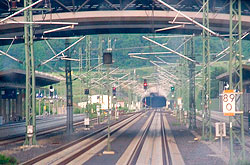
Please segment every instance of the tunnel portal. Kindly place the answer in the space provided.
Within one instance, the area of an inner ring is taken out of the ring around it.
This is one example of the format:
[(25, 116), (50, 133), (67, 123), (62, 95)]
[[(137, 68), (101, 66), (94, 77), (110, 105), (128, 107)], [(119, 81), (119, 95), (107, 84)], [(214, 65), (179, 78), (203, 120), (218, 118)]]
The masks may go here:
[(163, 96), (161, 96), (156, 93), (150, 93), (150, 96), (147, 96), (142, 99), (143, 106), (144, 108), (146, 104), (146, 107), (159, 108), (166, 107), (166, 98)]

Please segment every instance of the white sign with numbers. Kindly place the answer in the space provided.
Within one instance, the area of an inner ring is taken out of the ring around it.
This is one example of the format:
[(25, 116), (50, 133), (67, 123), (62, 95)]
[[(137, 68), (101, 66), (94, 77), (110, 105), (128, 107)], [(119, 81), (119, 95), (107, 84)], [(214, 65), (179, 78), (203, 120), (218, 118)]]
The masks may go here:
[(222, 136), (225, 137), (226, 135), (226, 124), (224, 123), (215, 123), (215, 136), (220, 137), (218, 136)]
[(224, 116), (234, 116), (235, 114), (235, 98), (236, 94), (235, 94), (234, 90), (224, 90), (222, 99), (223, 101), (223, 110)]

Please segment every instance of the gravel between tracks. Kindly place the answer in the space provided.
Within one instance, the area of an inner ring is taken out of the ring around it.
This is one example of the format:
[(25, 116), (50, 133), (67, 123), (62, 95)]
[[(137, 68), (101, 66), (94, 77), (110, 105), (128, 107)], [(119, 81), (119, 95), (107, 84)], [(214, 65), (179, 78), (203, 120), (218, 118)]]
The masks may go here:
[[(93, 132), (98, 129), (106, 125), (106, 123), (103, 123), (99, 125), (93, 124), (95, 126), (89, 130), (85, 130), (84, 126), (80, 127), (76, 127), (74, 133), (70, 136), (69, 136), (63, 131), (44, 136), (43, 138), (38, 137), (37, 140), (39, 145), (29, 148), (23, 146), (23, 142), (19, 143), (15, 143), (10, 145), (4, 146), (0, 146), (0, 153), (8, 156), (12, 156), (16, 158), (18, 160), (18, 164), (24, 162), (44, 153), (51, 151), (63, 145), (86, 135)], [(126, 117), (121, 115), (119, 120), (125, 119), (124, 118)], [(116, 121), (112, 120), (111, 124)]]

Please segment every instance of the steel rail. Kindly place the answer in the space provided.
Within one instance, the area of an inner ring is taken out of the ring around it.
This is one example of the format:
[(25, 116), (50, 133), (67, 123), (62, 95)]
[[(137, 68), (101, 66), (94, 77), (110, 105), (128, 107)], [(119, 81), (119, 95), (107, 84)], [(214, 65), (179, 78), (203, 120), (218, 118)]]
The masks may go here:
[[(52, 151), (45, 153), (42, 155), (36, 157), (21, 164), (24, 165), (32, 165), (52, 155), (60, 152), (87, 139), (92, 137), (106, 130), (107, 128), (107, 126), (105, 126), (101, 128), (92, 133), (85, 136), (67, 144), (60, 147)], [(67, 159), (60, 163), (62, 163), (63, 164), (72, 160), (77, 156), (78, 157), (80, 153), (82, 153), (81, 154), (85, 152), (89, 149), (98, 144), (90, 144), (90, 145), (85, 147), (79, 152), (75, 154), (74, 155), (74, 156)], [(130, 118), (131, 116), (133, 119), (134, 115), (132, 114), (128, 114), (129, 116), (119, 121), (117, 121), (110, 125), (111, 126), (115, 126), (115, 125), (120, 123)], [(125, 125), (123, 125), (118, 128), (119, 129), (113, 130), (111, 134), (115, 133), (117, 131), (123, 127)], [(144, 113), (142, 112), (138, 112), (134, 114), (139, 114), (138, 117)], [(98, 142), (99, 143), (105, 139), (99, 139)], [(126, 123), (127, 125), (130, 121), (127, 123)], [(135, 116), (134, 120), (136, 118)], [(107, 136), (106, 134), (105, 138)]]
[(161, 119), (160, 117), (161, 123), (161, 140), (163, 145), (162, 149), (163, 157), (163, 164), (167, 164), (172, 165), (172, 161), (169, 147), (167, 141), (169, 139), (167, 139), (165, 126), (163, 118), (163, 113), (161, 110)]
[[(5, 140), (1, 140), (0, 145), (0, 146), (4, 146), (10, 144), (21, 142), (23, 142), (25, 139), (24, 135), (16, 135), (18, 136), (9, 137)], [(61, 131), (65, 129), (67, 127), (65, 126), (57, 126), (50, 128), (46, 130), (42, 130), (37, 133), (37, 136), (40, 137), (51, 134), (52, 133), (57, 131)], [(82, 121), (77, 121), (79, 122), (74, 122), (73, 126), (78, 126), (84, 124), (84, 122)], [(94, 121), (97, 119), (95, 118), (90, 121)]]
[(145, 129), (144, 129), (139, 141), (138, 142), (136, 145), (135, 149), (132, 152), (132, 154), (129, 159), (127, 163), (126, 161), (125, 164), (129, 165), (133, 165), (137, 163), (136, 162), (139, 156), (141, 150), (146, 139), (147, 135), (149, 131), (149, 129), (153, 121), (155, 115), (155, 111), (154, 111), (152, 116), (150, 120)]

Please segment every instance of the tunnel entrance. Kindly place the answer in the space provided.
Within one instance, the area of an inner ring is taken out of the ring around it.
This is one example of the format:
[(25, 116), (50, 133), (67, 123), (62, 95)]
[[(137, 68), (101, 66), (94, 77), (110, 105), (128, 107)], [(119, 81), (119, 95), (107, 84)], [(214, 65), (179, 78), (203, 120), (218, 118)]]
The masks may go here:
[(146, 104), (146, 107), (159, 108), (166, 107), (166, 98), (163, 96), (161, 96), (156, 93), (150, 93), (150, 95), (145, 97), (142, 100), (143, 106), (144, 108)]

